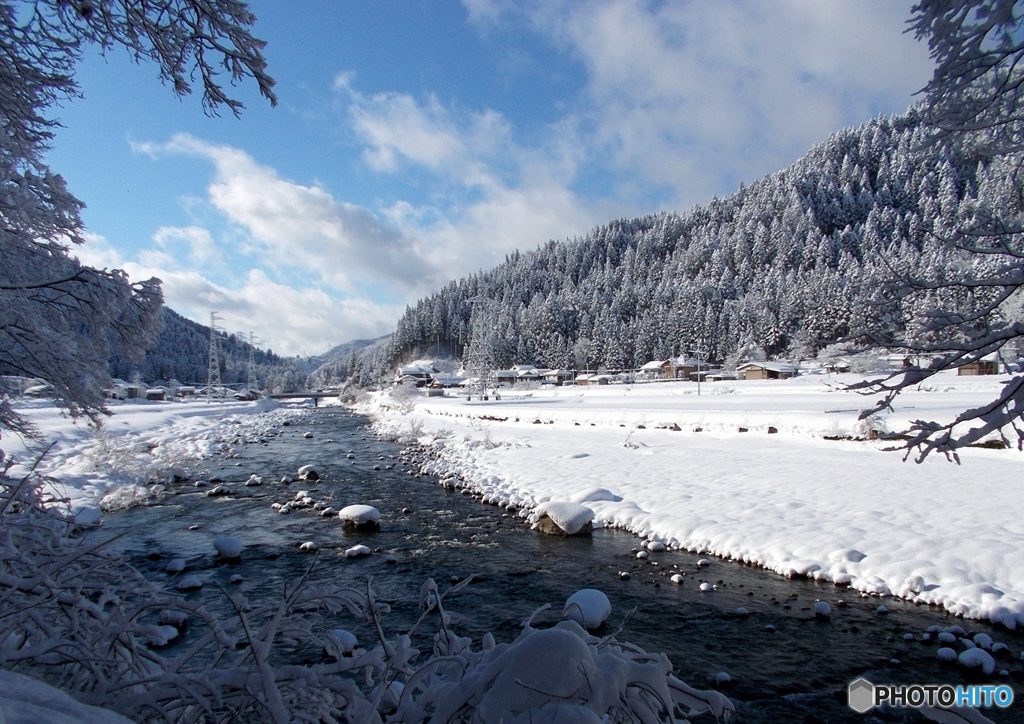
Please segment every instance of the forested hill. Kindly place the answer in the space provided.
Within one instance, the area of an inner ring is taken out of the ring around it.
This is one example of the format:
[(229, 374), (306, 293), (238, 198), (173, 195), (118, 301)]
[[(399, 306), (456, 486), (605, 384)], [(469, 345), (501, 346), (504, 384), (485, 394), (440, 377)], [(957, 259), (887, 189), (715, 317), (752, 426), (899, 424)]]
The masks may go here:
[[(116, 354), (109, 360), (109, 372), (114, 377), (131, 380), (137, 375), (149, 383), (173, 378), (184, 384), (207, 384), (208, 370), (210, 328), (187, 319), (165, 306), (163, 312), (164, 327), (155, 344), (138, 363), (130, 363)], [(253, 348), (256, 375), (262, 389), (279, 392), (295, 391), (305, 389), (306, 377), (313, 367), (308, 361), (280, 357), (271, 351), (265, 351)], [(226, 384), (247, 382), (250, 344), (237, 336), (218, 332), (218, 347), (222, 382)]]
[[(942, 231), (959, 216), (969, 217), (982, 199), (998, 198), (1010, 175), (980, 159), (958, 156), (927, 142), (927, 131), (913, 110), (904, 116), (875, 120), (837, 133), (790, 167), (686, 214), (666, 213), (608, 223), (580, 239), (549, 243), (533, 252), (513, 254), (497, 268), (454, 282), (405, 311), (389, 346), (364, 360), (368, 375), (380, 378), (395, 364), (445, 345), (461, 352), (473, 346), (498, 367), (522, 363), (582, 369), (631, 367), (700, 346), (713, 361), (728, 362), (740, 355), (808, 355), (855, 329), (879, 311), (869, 301), (895, 269), (941, 267), (950, 252), (930, 234)], [(913, 310), (895, 310), (887, 324), (905, 325)]]

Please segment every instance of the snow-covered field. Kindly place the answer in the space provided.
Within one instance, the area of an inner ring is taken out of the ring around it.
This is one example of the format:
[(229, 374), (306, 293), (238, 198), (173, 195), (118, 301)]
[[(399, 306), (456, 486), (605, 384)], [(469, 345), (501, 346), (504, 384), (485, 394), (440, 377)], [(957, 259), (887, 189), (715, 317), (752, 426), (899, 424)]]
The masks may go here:
[(898, 431), (915, 419), (949, 421), (957, 412), (992, 399), (1005, 377), (958, 377), (954, 373), (900, 396), (893, 411), (866, 423), (856, 419), (869, 400), (840, 388), (860, 378), (851, 375), (803, 377), (784, 381), (746, 381), (704, 384), (698, 398), (695, 384), (686, 382), (541, 389), (529, 392), (501, 391), (501, 400), (467, 402), (465, 396), (399, 399), (380, 392), (360, 407), (375, 417), (381, 434), (430, 443), (439, 454), (433, 472), (459, 475), (492, 501), (530, 507), (548, 501), (571, 500), (584, 503), (596, 513), (594, 524), (624, 528), (678, 547), (754, 563), (784, 575), (804, 575), (850, 585), (857, 590), (940, 605), (957, 614), (1000, 622), (1012, 628), (1024, 624), (1024, 455), (1016, 450), (970, 449), (962, 452), (960, 466), (934, 454), (920, 465), (865, 438), (870, 429)]

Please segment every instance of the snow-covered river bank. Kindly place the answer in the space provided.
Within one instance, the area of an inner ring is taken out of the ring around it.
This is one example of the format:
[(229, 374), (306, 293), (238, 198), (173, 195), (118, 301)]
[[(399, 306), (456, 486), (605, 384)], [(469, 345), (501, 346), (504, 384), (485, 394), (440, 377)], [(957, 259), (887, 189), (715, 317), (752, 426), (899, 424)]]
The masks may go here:
[[(375, 417), (379, 434), (428, 440), (437, 457), (434, 473), (460, 475), (486, 498), (530, 507), (549, 500), (577, 500), (594, 509), (597, 524), (618, 527), (663, 541), (666, 545), (751, 563), (790, 577), (796, 575), (850, 585), (855, 590), (937, 605), (957, 615), (990, 620), (1010, 628), (1024, 625), (1024, 456), (1016, 450), (970, 449), (957, 466), (934, 454), (922, 464), (901, 460), (901, 453), (881, 452), (882, 443), (842, 439), (864, 437), (870, 428), (856, 418), (865, 399), (822, 377), (708, 384), (699, 398), (690, 383), (548, 389), (522, 393), (503, 391), (501, 400), (467, 402), (461, 395), (396, 401), (384, 393), (363, 402), (361, 409)], [(1001, 382), (997, 379), (945, 377), (924, 389), (903, 394), (892, 414), (870, 421), (874, 429), (899, 430), (911, 419), (950, 419), (955, 412), (990, 400)]]

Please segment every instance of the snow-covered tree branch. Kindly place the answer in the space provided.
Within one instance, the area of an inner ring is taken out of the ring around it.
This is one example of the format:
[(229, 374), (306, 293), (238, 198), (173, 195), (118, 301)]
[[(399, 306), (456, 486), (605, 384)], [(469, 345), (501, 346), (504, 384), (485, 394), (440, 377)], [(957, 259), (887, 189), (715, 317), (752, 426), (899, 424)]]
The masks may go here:
[[(103, 390), (108, 381), (106, 368), (111, 346), (124, 358), (139, 357), (159, 332), (161, 296), (159, 279), (132, 282), (123, 271), (90, 269), (73, 257), (74, 246), (83, 242), (82, 203), (71, 194), (61, 176), (52, 172), (43, 159), (59, 122), (48, 114), (55, 102), (77, 95), (74, 68), (87, 46), (125, 47), (135, 60), (156, 62), (161, 78), (180, 96), (191, 92), (192, 82), (202, 83), (204, 108), (210, 114), (225, 106), (236, 114), (243, 108), (224, 88), (251, 76), (270, 103), (277, 103), (261, 52), (264, 43), (250, 35), (247, 28), (255, 21), (246, 4), (237, 0), (40, 0), (36, 2), (0, 0), (0, 109), (4, 132), (0, 137), (0, 372), (43, 378), (54, 386), (58, 401), (73, 415), (85, 414), (96, 419), (103, 410)], [(30, 432), (26, 423), (0, 399), (0, 428)]]
[[(914, 7), (911, 27), (919, 38), (926, 38), (937, 65), (932, 79), (927, 86), (922, 118), (936, 131), (930, 142), (979, 158), (986, 167), (999, 170), (1000, 182), (986, 186), (970, 204), (961, 204), (956, 214), (931, 230), (927, 243), (948, 251), (941, 263), (924, 253), (915, 267), (900, 269), (884, 290), (883, 301), (915, 311), (916, 323), (904, 330), (886, 329), (884, 320), (865, 335), (873, 342), (931, 356), (933, 361), (924, 368), (903, 370), (884, 380), (870, 381), (854, 387), (863, 391), (884, 393), (874, 408), (864, 411), (864, 417), (889, 406), (900, 392), (942, 371), (996, 356), (1005, 367), (1004, 351), (1012, 350), (1024, 337), (1024, 199), (1020, 173), (1024, 159), (1024, 82), (1021, 3), (1007, 0), (924, 0)], [(1017, 448), (1024, 446), (1024, 385), (1019, 374), (1007, 382), (1002, 392), (991, 404), (962, 412), (952, 423), (916, 420), (904, 436), (904, 448), (917, 451), (919, 461), (935, 450), (956, 458), (956, 450), (998, 432), (1007, 444), (1006, 429), (1015, 432)]]

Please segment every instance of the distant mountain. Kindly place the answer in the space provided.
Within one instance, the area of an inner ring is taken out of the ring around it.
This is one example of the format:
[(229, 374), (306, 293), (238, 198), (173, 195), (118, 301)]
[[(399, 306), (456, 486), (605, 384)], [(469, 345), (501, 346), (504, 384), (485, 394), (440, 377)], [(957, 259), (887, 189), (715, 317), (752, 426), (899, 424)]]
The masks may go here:
[(358, 382), (367, 385), (374, 382), (365, 372), (376, 367), (376, 357), (390, 354), (391, 334), (372, 340), (355, 340), (336, 346), (323, 355), (311, 359), (319, 364), (309, 377), (308, 382), (312, 389), (340, 386), (355, 374)]
[(498, 267), (454, 282), (407, 309), (391, 339), (361, 350), (339, 371), (363, 380), (384, 380), (399, 362), (445, 350), (501, 368), (518, 363), (581, 369), (629, 368), (701, 347), (712, 361), (729, 363), (746, 356), (790, 356), (807, 358), (834, 341), (876, 323), (900, 330), (921, 323), (920, 310), (877, 304), (879, 289), (899, 271), (954, 269), (950, 247), (936, 240), (960, 218), (969, 218), (975, 208), (1010, 195), (1015, 171), (994, 160), (963, 155), (928, 142), (930, 133), (913, 110), (904, 116), (877, 120), (836, 133), (790, 167), (686, 214), (664, 213), (608, 223), (580, 238), (547, 244), (533, 252), (512, 254)]
[[(136, 376), (149, 383), (173, 378), (184, 384), (206, 385), (208, 377), (210, 328), (187, 319), (167, 307), (163, 307), (164, 327), (154, 345), (138, 363), (131, 363), (115, 353), (109, 361), (108, 368), (111, 376), (131, 380)], [(283, 358), (271, 352), (253, 348), (252, 353), (256, 375), (260, 388), (276, 392), (305, 390), (306, 378), (315, 366), (308, 361), (292, 358)], [(248, 342), (235, 335), (218, 332), (218, 351), (221, 379), (224, 384), (247, 383), (250, 348)]]

